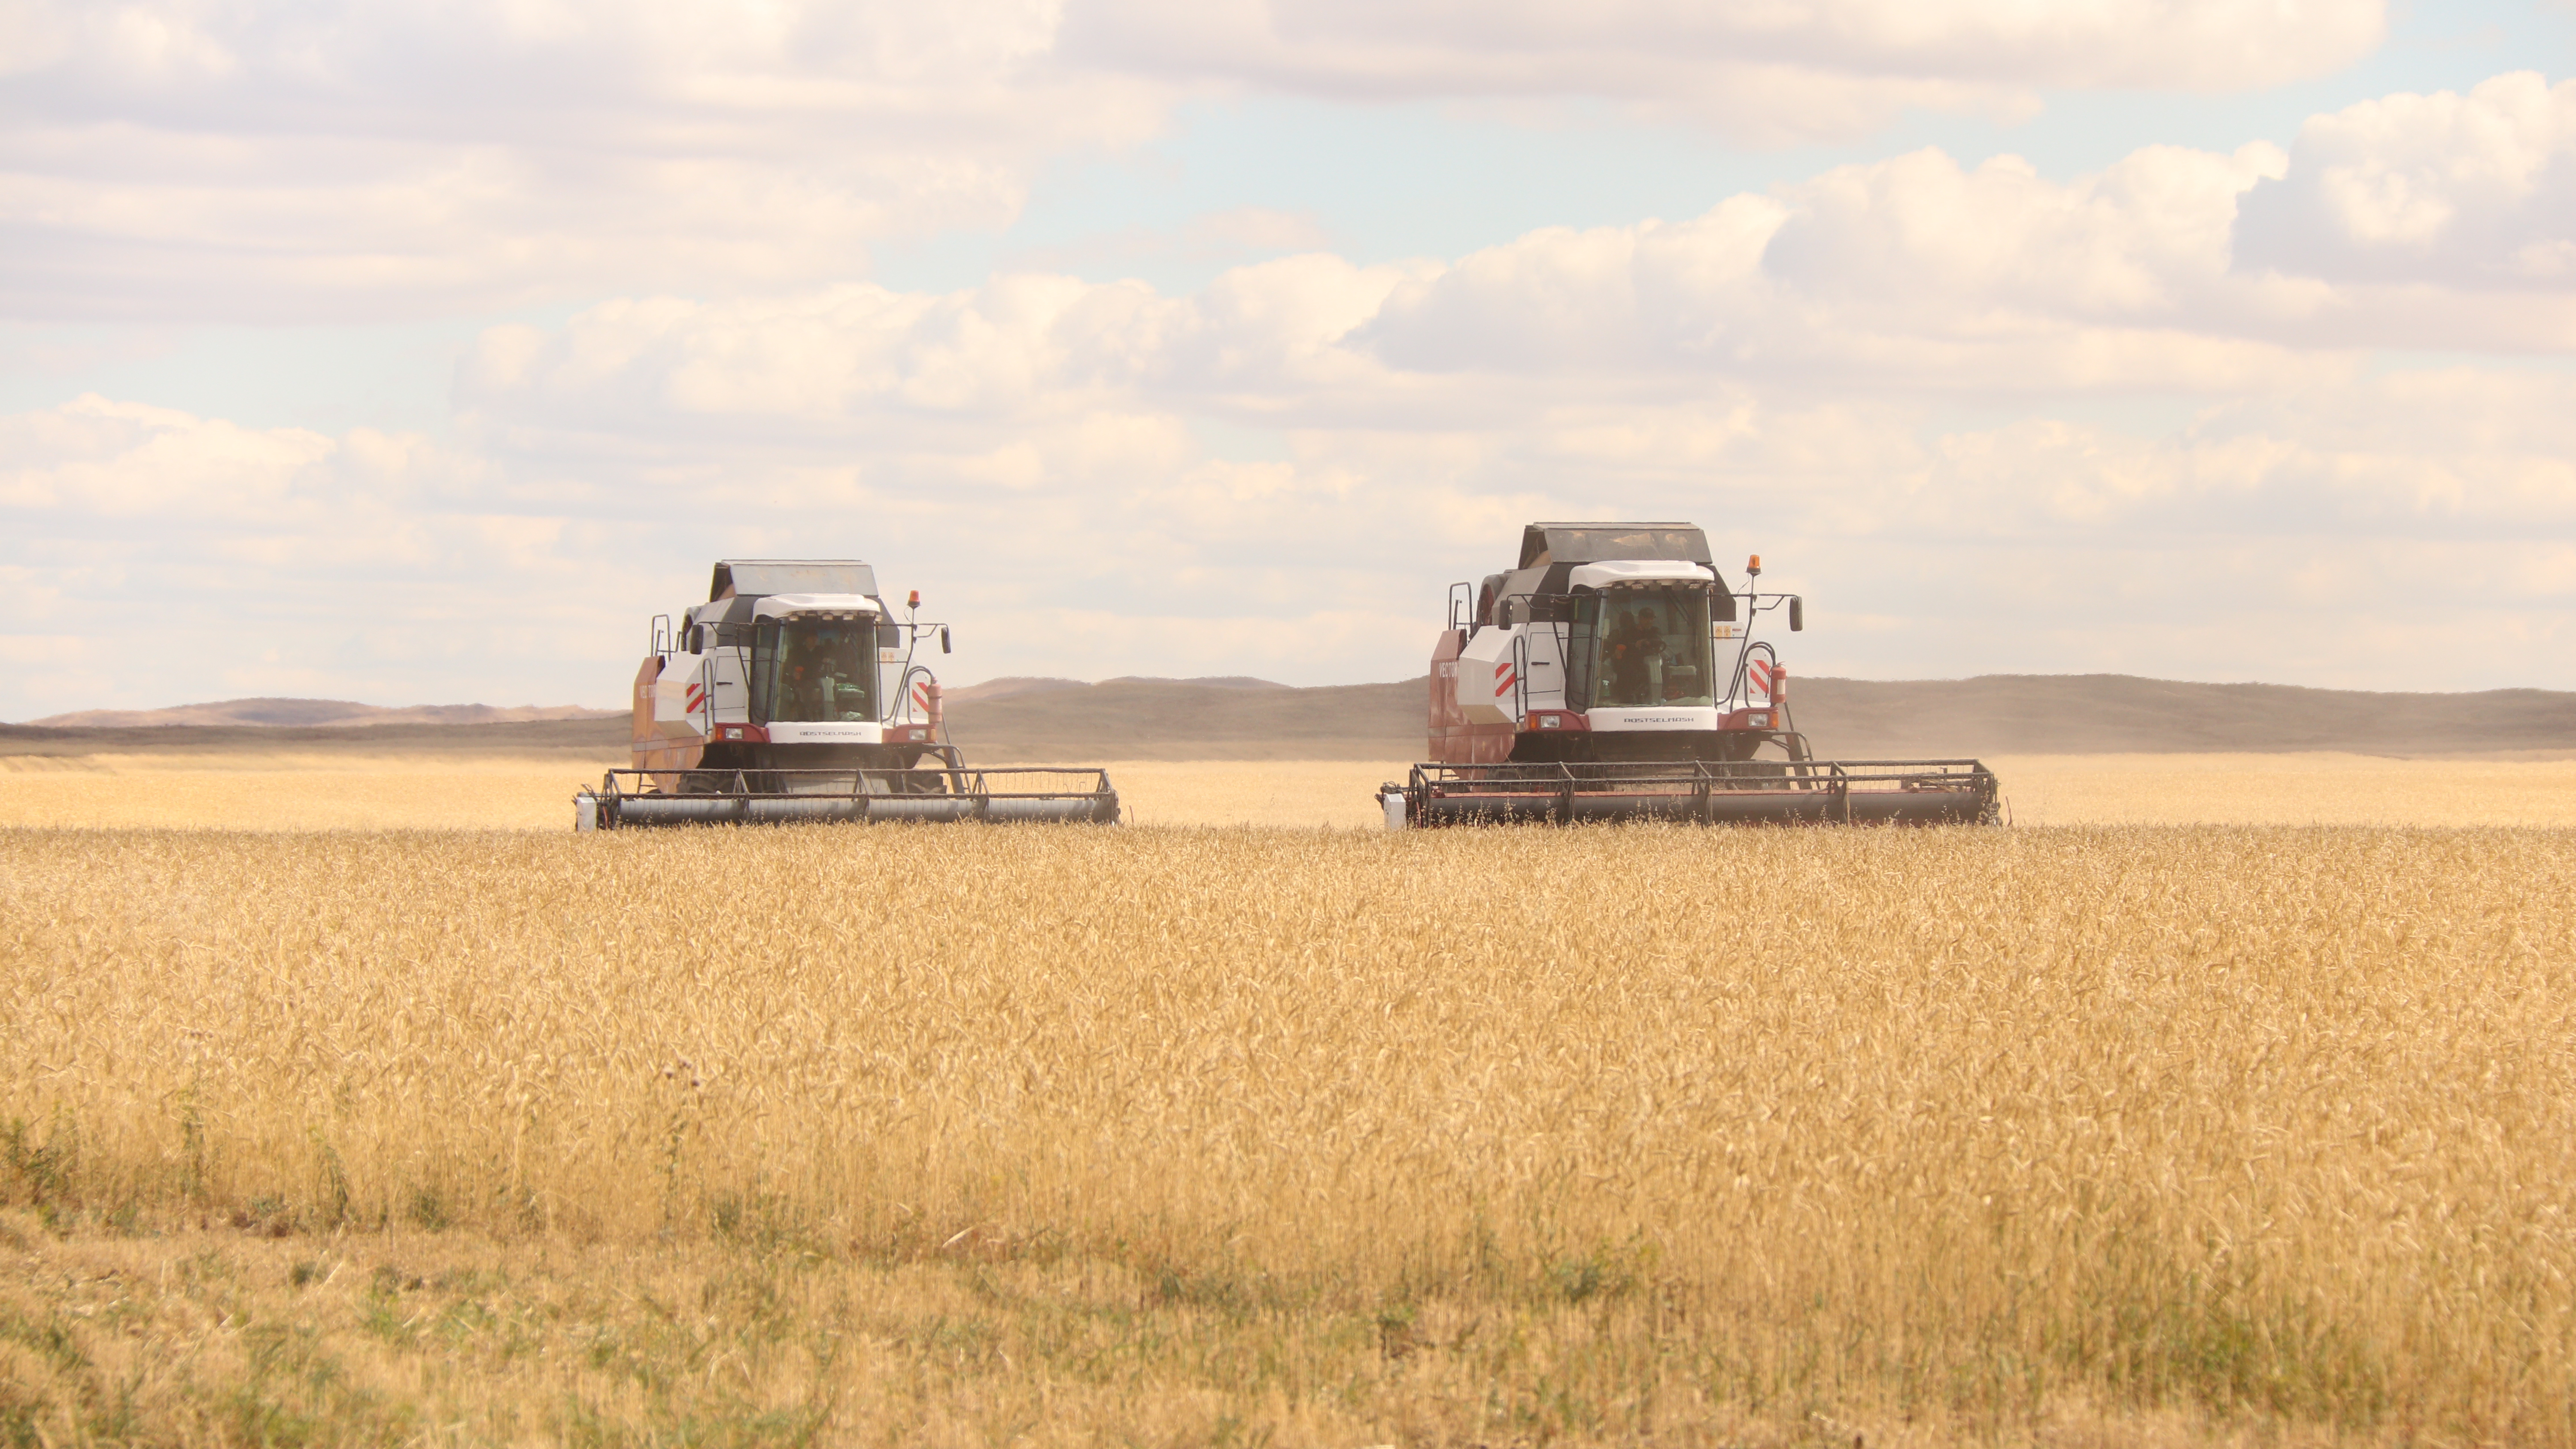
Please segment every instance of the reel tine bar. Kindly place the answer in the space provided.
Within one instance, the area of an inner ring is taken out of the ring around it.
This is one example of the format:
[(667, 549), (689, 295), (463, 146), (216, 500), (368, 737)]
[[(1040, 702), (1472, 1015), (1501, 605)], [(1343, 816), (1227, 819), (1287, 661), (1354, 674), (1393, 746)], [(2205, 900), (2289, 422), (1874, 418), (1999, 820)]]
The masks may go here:
[[(833, 821), (1035, 821), (1116, 824), (1121, 816), (1119, 797), (1104, 768), (1034, 766), (981, 768), (731, 770), (718, 788), (688, 788), (705, 782), (690, 778), (713, 771), (610, 769), (597, 790), (583, 789), (576, 797), (576, 828), (610, 829), (689, 824), (740, 824)], [(675, 793), (653, 788), (657, 777), (682, 776), (683, 789)]]
[(1669, 819), (1707, 823), (1990, 824), (2000, 818), (1996, 776), (1976, 759), (1766, 762), (1654, 761), (1571, 764), (1416, 764), (1404, 789), (1406, 822), (1413, 825), (1537, 822), (1567, 824), (1582, 820)]

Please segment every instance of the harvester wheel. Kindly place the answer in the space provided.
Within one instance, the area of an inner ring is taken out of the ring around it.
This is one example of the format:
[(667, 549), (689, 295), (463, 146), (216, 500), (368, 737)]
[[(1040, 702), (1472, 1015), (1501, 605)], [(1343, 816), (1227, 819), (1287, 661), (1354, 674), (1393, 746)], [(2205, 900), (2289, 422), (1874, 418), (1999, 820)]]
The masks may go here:
[(894, 793), (906, 795), (945, 795), (953, 793), (951, 777), (939, 768), (944, 761), (934, 760), (928, 769), (924, 769), (925, 759), (930, 758), (925, 752), (917, 752), (904, 759), (901, 772), (889, 775)]

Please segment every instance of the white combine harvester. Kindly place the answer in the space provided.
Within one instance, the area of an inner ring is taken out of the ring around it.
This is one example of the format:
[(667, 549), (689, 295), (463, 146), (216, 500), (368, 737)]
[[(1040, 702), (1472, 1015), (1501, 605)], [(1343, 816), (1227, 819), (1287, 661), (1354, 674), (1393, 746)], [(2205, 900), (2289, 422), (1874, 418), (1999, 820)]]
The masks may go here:
[(636, 672), (633, 698), (632, 769), (608, 771), (599, 789), (578, 792), (575, 827), (585, 830), (659, 825), (882, 820), (1118, 822), (1120, 803), (1105, 770), (1093, 768), (967, 768), (945, 736), (939, 685), (926, 661), (915, 658), (925, 638), (935, 636), (944, 655), (951, 645), (947, 626), (919, 621), (917, 591), (898, 618), (878, 594), (873, 568), (856, 560), (728, 560), (715, 564), (708, 602), (652, 620), (652, 649)]
[(1757, 593), (1760, 556), (1748, 562), (1748, 589), (1733, 593), (1718, 573), (1701, 529), (1682, 522), (1535, 523), (1526, 527), (1518, 567), (1450, 590), (1449, 618), (1431, 660), (1429, 760), (1380, 792), (1390, 827), (1486, 822), (1649, 818), (1758, 823), (1993, 823), (1998, 813), (1997, 779), (1977, 760), (1817, 760), (1790, 718), (1787, 670), (1752, 625), (1763, 614), (1784, 613), (1790, 632), (1803, 629), (1803, 601), (1795, 595)]

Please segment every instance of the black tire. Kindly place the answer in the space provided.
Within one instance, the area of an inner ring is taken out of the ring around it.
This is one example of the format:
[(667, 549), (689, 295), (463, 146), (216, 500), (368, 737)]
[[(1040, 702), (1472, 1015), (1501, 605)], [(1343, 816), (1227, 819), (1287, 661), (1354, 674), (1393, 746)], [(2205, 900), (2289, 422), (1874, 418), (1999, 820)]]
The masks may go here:
[(907, 753), (901, 760), (901, 772), (888, 777), (891, 789), (894, 794), (920, 796), (930, 795), (943, 796), (953, 793), (951, 778), (935, 765), (929, 770), (923, 769), (923, 761), (931, 753), (924, 750)]

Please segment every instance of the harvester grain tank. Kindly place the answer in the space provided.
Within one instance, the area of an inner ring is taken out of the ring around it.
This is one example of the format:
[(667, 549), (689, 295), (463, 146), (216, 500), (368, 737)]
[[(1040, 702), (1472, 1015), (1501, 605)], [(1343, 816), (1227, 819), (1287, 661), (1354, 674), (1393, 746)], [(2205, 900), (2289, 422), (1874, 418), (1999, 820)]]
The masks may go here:
[(1120, 804), (1105, 770), (1094, 768), (968, 768), (946, 736), (939, 684), (923, 652), (927, 640), (950, 652), (949, 627), (919, 619), (917, 591), (899, 614), (881, 598), (872, 566), (857, 560), (727, 560), (716, 563), (707, 602), (652, 620), (652, 647), (634, 675), (631, 769), (608, 771), (599, 790), (583, 789), (575, 799), (577, 829), (651, 825), (889, 820), (1117, 822)]
[(1450, 588), (1448, 618), (1431, 660), (1429, 760), (1380, 792), (1391, 826), (1503, 821), (1657, 818), (1748, 823), (1993, 823), (1999, 810), (1996, 777), (1976, 760), (1818, 760), (1790, 714), (1787, 668), (1754, 626), (1767, 614), (1803, 630), (1803, 599), (1759, 590), (1760, 556), (1747, 563), (1747, 590), (1735, 593), (1719, 573), (1701, 528), (1677, 522), (1532, 523), (1525, 530), (1517, 567)]

